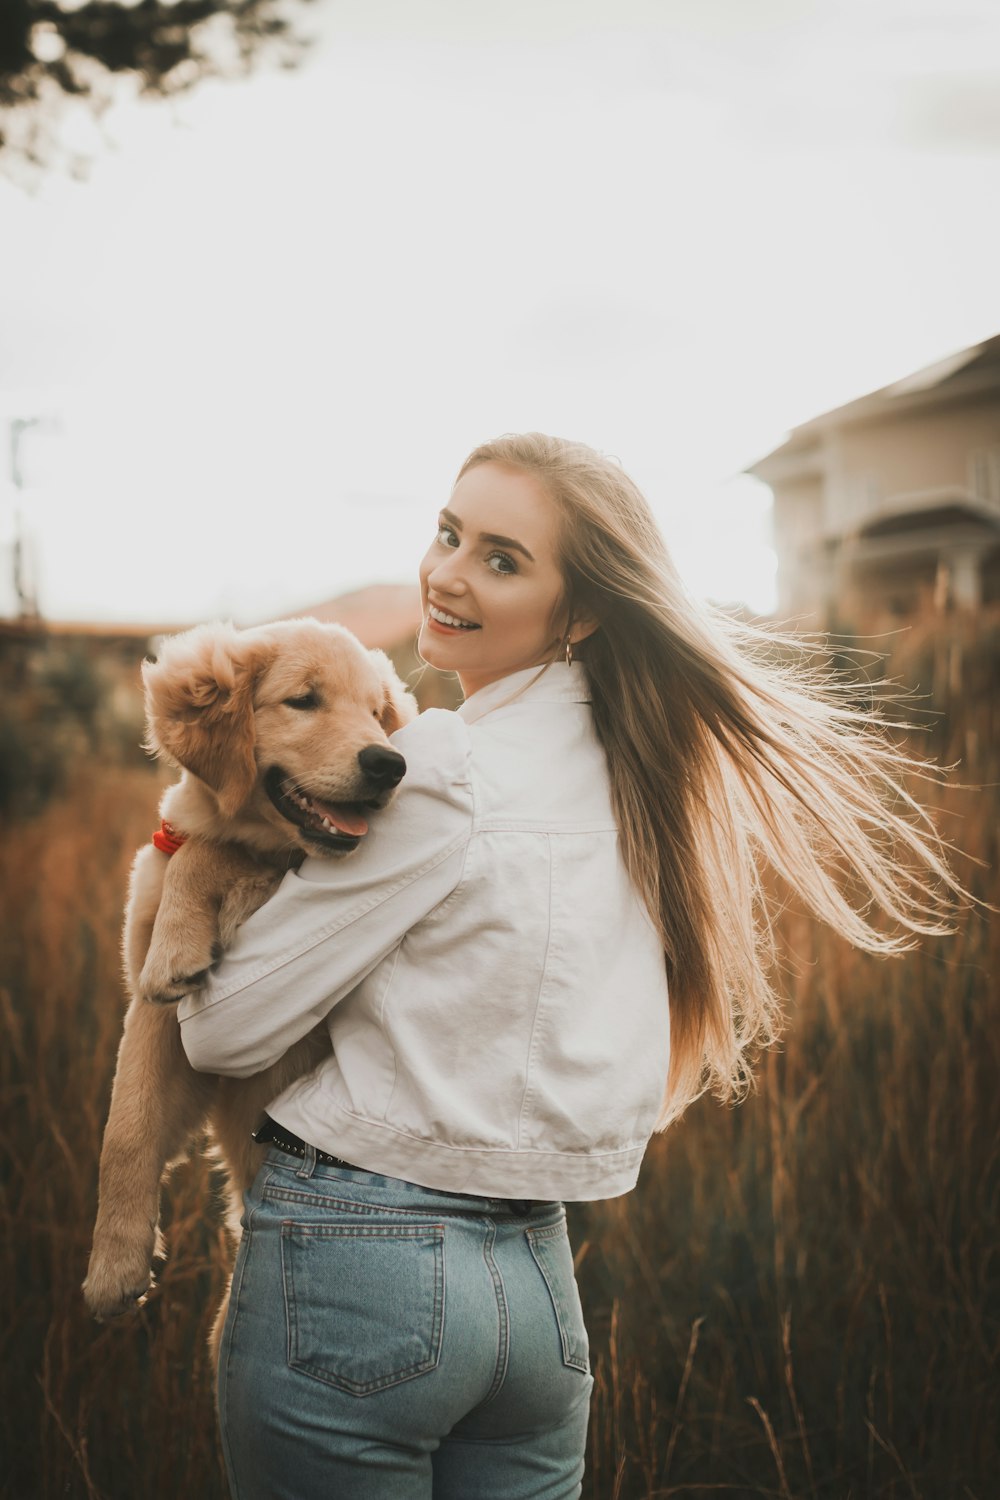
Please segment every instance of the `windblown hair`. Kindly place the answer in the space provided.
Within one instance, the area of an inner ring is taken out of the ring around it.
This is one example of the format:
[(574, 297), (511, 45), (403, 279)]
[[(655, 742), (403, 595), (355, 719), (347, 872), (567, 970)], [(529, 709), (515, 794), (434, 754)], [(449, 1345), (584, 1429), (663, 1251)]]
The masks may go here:
[(559, 509), (567, 618), (596, 617), (600, 627), (576, 649), (589, 677), (596, 730), (605, 750), (625, 864), (657, 927), (664, 947), (670, 999), (671, 1053), (667, 1090), (656, 1129), (663, 1129), (706, 1089), (731, 1099), (747, 1087), (753, 1053), (776, 1038), (781, 1009), (774, 985), (773, 897), (767, 897), (763, 878), (769, 865), (810, 911), (860, 948), (885, 956), (915, 946), (916, 935), (948, 932), (964, 892), (948, 866), (947, 847), (903, 781), (913, 773), (938, 778), (937, 768), (904, 752), (879, 712), (861, 709), (829, 670), (812, 665), (817, 647), (737, 622), (688, 595), (643, 495), (618, 465), (585, 445), (532, 433), (504, 436), (475, 449), (459, 474), (489, 461), (534, 476)]

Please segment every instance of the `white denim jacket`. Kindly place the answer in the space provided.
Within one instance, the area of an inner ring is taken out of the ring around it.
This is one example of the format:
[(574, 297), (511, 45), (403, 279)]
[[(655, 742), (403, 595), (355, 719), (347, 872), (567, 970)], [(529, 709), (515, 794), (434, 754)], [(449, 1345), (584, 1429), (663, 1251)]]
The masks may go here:
[(277, 1121), (315, 1146), (369, 1170), (446, 1190), (516, 1198), (588, 1200), (620, 1195), (633, 1187), (664, 1095), (670, 1045), (663, 949), (620, 857), (604, 755), (595, 735), (584, 667), (556, 663), (513, 674), (474, 693), (457, 712), (430, 709), (393, 737), (408, 768), (394, 803), (375, 817), (359, 849), (344, 861), (309, 858), (245, 924), (205, 988), (179, 1005), (182, 1043), (195, 1069), (245, 1077), (267, 1066), (325, 1017), (335, 1051), (320, 1067), (288, 1088), (268, 1109)]

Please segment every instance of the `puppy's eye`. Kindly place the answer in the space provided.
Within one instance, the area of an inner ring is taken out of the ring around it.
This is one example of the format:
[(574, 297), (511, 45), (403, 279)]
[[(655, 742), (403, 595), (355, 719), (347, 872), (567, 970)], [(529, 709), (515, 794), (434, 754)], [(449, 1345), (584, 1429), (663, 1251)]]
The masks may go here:
[(302, 695), (295, 697), (291, 697), (283, 700), (285, 706), (291, 707), (297, 710), (310, 710), (319, 707), (319, 700), (317, 695), (314, 691), (310, 691)]

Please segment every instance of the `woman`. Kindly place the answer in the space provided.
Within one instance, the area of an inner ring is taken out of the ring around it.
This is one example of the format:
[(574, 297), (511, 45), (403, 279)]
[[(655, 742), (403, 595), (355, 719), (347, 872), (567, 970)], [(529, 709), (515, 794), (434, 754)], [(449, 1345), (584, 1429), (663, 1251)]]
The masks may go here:
[(394, 738), (409, 767), (400, 792), (349, 861), (308, 861), (246, 925), (205, 990), (181, 1004), (182, 1040), (195, 1068), (239, 1076), (259, 1071), (326, 1016), (335, 1055), (273, 1102), (261, 1135), (272, 1147), (248, 1200), (219, 1367), (220, 1418), (233, 1495), (456, 1500), (579, 1495), (592, 1379), (562, 1202), (621, 1195), (634, 1185), (646, 1143), (707, 1086), (726, 1098), (746, 1083), (748, 1049), (773, 1037), (777, 1013), (760, 870), (768, 863), (814, 912), (870, 952), (898, 952), (916, 933), (945, 931), (948, 900), (959, 893), (933, 828), (897, 782), (912, 763), (831, 688), (773, 660), (775, 645), (700, 608), (685, 595), (642, 496), (618, 467), (584, 446), (529, 433), (483, 445), (466, 460), (421, 569), (423, 658), (458, 675), (467, 700), (456, 714), (430, 710)]

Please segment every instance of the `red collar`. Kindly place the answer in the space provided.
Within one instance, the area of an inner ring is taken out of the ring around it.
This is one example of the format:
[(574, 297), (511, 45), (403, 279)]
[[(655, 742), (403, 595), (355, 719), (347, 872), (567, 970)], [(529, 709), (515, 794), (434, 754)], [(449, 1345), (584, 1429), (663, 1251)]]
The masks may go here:
[(161, 820), (160, 828), (154, 831), (152, 835), (152, 841), (155, 847), (168, 856), (174, 854), (187, 840), (187, 836), (176, 831), (172, 825), (165, 820)]

